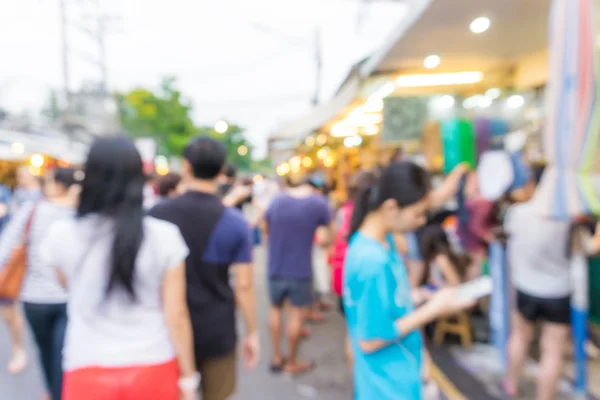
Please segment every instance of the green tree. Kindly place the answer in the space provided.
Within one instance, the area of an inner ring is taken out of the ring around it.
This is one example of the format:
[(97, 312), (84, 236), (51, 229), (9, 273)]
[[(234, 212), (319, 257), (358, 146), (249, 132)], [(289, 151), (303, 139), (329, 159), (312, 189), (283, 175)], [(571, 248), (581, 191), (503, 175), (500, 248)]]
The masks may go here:
[(157, 93), (141, 87), (118, 95), (121, 124), (130, 137), (150, 137), (155, 139), (160, 153), (170, 156), (180, 156), (184, 148), (192, 137), (202, 135), (211, 137), (224, 143), (227, 149), (228, 161), (236, 165), (241, 171), (251, 171), (253, 166), (252, 153), (252, 146), (245, 140), (243, 128), (232, 123), (224, 133), (219, 133), (211, 126), (197, 127), (191, 119), (192, 105), (183, 99), (180, 91), (175, 88), (175, 78), (165, 78), (162, 83), (161, 88)]
[(139, 137), (150, 137), (156, 140), (160, 152), (166, 155), (180, 155), (184, 147), (192, 137), (199, 133), (191, 118), (192, 105), (182, 98), (181, 92), (175, 88), (175, 78), (164, 78), (160, 90), (156, 93), (144, 88), (137, 88), (125, 93), (118, 95), (119, 103), (119, 108), (121, 123), (127, 134), (134, 138)]
[(240, 126), (234, 125), (229, 125), (227, 131), (223, 133), (216, 132), (213, 127), (208, 127), (204, 126), (199, 129), (199, 134), (211, 137), (221, 141), (225, 146), (227, 150), (227, 156), (228, 162), (234, 164), (239, 170), (248, 172), (253, 170), (252, 149), (253, 151), (252, 145), (244, 138), (244, 130)]

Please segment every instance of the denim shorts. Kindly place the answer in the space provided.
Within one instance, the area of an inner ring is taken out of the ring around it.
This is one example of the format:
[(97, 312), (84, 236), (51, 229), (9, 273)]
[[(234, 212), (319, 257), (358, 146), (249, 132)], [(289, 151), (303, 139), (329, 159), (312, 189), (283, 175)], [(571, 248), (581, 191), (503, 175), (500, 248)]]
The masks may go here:
[(312, 280), (281, 278), (269, 278), (269, 292), (271, 304), (277, 307), (281, 307), (286, 299), (288, 298), (293, 307), (308, 307), (314, 304), (314, 300), (313, 285)]

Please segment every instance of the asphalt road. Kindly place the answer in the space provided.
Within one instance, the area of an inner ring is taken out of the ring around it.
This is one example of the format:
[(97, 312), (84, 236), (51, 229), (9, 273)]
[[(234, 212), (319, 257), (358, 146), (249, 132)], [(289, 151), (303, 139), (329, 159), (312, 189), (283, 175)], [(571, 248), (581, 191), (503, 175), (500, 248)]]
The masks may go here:
[[(267, 295), (265, 285), (265, 259), (263, 250), (259, 248), (255, 252), (256, 266), (257, 292), (259, 296), (259, 318), (261, 325), (262, 360), (257, 370), (249, 372), (240, 367), (238, 391), (233, 400), (300, 400), (304, 399), (347, 400), (352, 398), (351, 378), (344, 361), (344, 324), (342, 318), (334, 310), (324, 324), (312, 327), (313, 336), (302, 345), (301, 356), (315, 361), (317, 366), (312, 372), (300, 378), (292, 379), (282, 375), (273, 376), (268, 371), (270, 348), (266, 321), (267, 315)], [(5, 368), (10, 352), (10, 340), (5, 326), (0, 322), (0, 400), (37, 400), (41, 398), (43, 391), (41, 375), (36, 359), (37, 355), (29, 334), (27, 340), (31, 362), (27, 370), (18, 376), (10, 376)]]

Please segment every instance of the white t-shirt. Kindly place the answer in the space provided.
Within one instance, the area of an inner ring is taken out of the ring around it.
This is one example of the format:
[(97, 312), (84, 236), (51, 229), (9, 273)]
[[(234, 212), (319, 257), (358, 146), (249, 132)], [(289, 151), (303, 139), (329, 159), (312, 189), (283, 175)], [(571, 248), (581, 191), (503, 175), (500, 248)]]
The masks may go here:
[(516, 289), (528, 295), (541, 298), (560, 298), (569, 296), (571, 292), (569, 261), (567, 254), (567, 247), (570, 229), (570, 222), (554, 220), (550, 218), (542, 216), (532, 202), (512, 205), (508, 210), (505, 219), (505, 229), (508, 235), (508, 259), (511, 270), (512, 280)]
[(103, 367), (123, 367), (163, 363), (173, 359), (175, 354), (163, 312), (161, 291), (164, 272), (168, 269), (177, 266), (184, 261), (188, 254), (188, 249), (178, 228), (174, 224), (148, 217), (144, 217), (144, 238), (136, 259), (134, 286), (138, 301), (132, 301), (123, 289), (117, 288), (109, 295), (105, 294), (111, 265), (110, 264), (113, 238), (113, 222), (105, 217), (91, 216), (78, 220), (73, 218), (57, 222), (52, 225), (41, 247), (40, 253), (47, 266), (60, 268), (68, 280), (68, 323), (63, 354), (63, 364), (66, 371), (92, 366)]

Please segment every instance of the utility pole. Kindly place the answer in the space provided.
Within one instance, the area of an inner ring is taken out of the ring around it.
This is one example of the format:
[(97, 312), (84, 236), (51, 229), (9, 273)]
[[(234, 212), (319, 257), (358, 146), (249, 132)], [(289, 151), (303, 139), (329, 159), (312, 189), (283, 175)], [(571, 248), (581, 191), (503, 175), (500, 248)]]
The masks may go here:
[(62, 61), (63, 87), (66, 105), (65, 120), (69, 121), (69, 114), (71, 110), (70, 93), (70, 81), (69, 58), (69, 49), (68, 44), (66, 0), (59, 0), (60, 18), (61, 39)]
[(315, 60), (315, 89), (314, 95), (312, 101), (313, 106), (317, 106), (319, 103), (321, 85), (322, 67), (322, 51), (321, 30), (318, 25), (315, 29), (314, 39), (315, 41), (315, 54), (314, 52)]
[[(66, 131), (72, 130), (73, 126), (82, 124), (87, 128), (91, 128), (91, 132), (100, 134), (115, 130), (116, 123), (114, 112), (108, 102), (113, 100), (109, 93), (106, 43), (105, 39), (111, 22), (116, 18), (105, 13), (100, 5), (100, 1), (92, 0), (81, 0), (71, 5), (78, 8), (79, 16), (76, 20), (70, 20), (73, 16), (68, 11), (70, 0), (58, 0), (59, 4), (63, 60), (63, 84), (66, 97), (66, 109), (63, 115)], [(83, 34), (93, 41), (90, 53), (79, 51), (76, 55), (92, 64), (98, 72), (98, 77), (94, 80), (98, 83), (93, 90), (84, 90), (71, 94), (69, 61), (75, 49), (71, 49), (69, 45), (69, 29), (73, 29), (73, 34)], [(104, 115), (100, 126), (94, 116), (80, 115), (74, 112), (75, 103), (92, 102), (93, 106), (101, 110)]]

